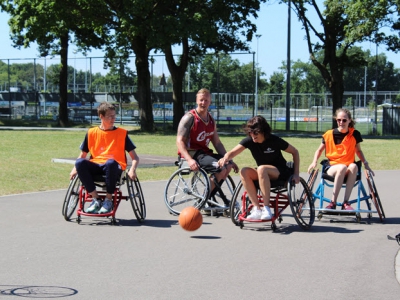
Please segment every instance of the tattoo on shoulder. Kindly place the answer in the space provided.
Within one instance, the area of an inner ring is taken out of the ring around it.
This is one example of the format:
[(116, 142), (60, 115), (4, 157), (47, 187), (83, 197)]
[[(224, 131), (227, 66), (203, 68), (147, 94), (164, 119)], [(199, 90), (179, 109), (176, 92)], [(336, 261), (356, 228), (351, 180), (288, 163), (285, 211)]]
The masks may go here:
[(178, 136), (180, 136), (189, 137), (190, 133), (190, 130), (193, 124), (193, 116), (186, 114), (182, 117), (182, 118), (178, 126), (178, 130), (177, 132)]

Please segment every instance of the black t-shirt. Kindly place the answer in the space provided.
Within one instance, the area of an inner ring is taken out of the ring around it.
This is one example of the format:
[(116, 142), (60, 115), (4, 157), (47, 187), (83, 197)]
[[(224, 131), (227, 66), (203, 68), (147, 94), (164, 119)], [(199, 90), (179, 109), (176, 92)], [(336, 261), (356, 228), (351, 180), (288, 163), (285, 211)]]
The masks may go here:
[[(336, 127), (333, 131), (333, 136), (335, 144), (336, 145), (341, 144), (341, 143), (346, 135), (348, 134), (348, 132), (344, 133), (341, 133)], [(363, 141), (361, 134), (358, 130), (354, 130), (353, 135), (356, 141), (356, 145), (357, 144)], [(325, 141), (323, 137), (322, 139), (322, 143), (325, 144)]]
[(247, 137), (242, 140), (240, 144), (251, 151), (252, 155), (256, 162), (257, 166), (264, 165), (272, 165), (278, 168), (286, 168), (286, 161), (281, 152), (282, 150), (286, 150), (289, 145), (286, 141), (279, 137), (272, 134), (261, 143), (254, 143), (251, 137)]

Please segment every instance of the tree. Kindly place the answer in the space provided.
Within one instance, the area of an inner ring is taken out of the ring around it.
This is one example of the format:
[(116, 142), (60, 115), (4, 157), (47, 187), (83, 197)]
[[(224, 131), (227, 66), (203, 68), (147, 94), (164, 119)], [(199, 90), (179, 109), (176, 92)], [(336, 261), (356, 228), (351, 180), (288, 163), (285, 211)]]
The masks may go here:
[[(182, 85), (183, 79), (189, 62), (193, 61), (193, 58), (206, 52), (211, 49), (218, 53), (226, 52), (231, 52), (239, 50), (248, 50), (246, 42), (251, 40), (253, 35), (256, 31), (256, 26), (249, 21), (250, 16), (256, 18), (260, 5), (264, 0), (259, 1), (251, 0), (211, 1), (201, 0), (178, 0), (168, 2), (171, 4), (166, 10), (168, 13), (164, 15), (167, 24), (158, 27), (159, 31), (163, 32), (162, 36), (168, 36), (168, 39), (162, 39), (162, 45), (161, 49), (165, 54), (168, 67), (171, 74), (173, 85), (174, 117), (173, 122), (173, 128), (176, 129), (181, 118), (184, 112), (183, 108)], [(176, 44), (182, 45), (182, 53), (176, 63), (172, 54), (172, 46)]]
[[(320, 2), (313, 0), (291, 0), (297, 15), (305, 30), (310, 58), (313, 64), (317, 67), (332, 95), (332, 110), (334, 112), (343, 105), (344, 81), (344, 72), (347, 67), (358, 67), (365, 64), (364, 57), (360, 56), (360, 53), (352, 53), (349, 51), (356, 43), (370, 40), (375, 41), (378, 39), (380, 27), (388, 22), (388, 14), (391, 13), (389, 1), (359, 0), (327, 0), (323, 2), (325, 6), (324, 11), (320, 7)], [(310, 16), (310, 9), (316, 14), (322, 27), (322, 31), (320, 31), (317, 24), (311, 22)], [(317, 59), (316, 54), (319, 50), (323, 50), (323, 57)], [(338, 126), (334, 121), (332, 126)], [(316, 42), (312, 41), (315, 37)]]
[(89, 4), (96, 6), (96, 0), (80, 0), (78, 6), (76, 1), (70, 0), (59, 1), (53, 0), (22, 0), (8, 1), (4, 0), (0, 2), (2, 10), (10, 14), (11, 17), (9, 21), (11, 36), (14, 46), (18, 48), (23, 47), (28, 48), (33, 41), (38, 43), (40, 56), (55, 55), (60, 55), (61, 66), (58, 79), (60, 93), (59, 118), (60, 125), (64, 127), (69, 125), (68, 117), (67, 100), (68, 91), (67, 87), (68, 67), (67, 63), (68, 59), (68, 49), (69, 43), (73, 37), (77, 45), (84, 48), (91, 47), (100, 47), (103, 40), (107, 38), (107, 33), (101, 25), (93, 23), (93, 14), (98, 13), (98, 9), (94, 10), (90, 9)]

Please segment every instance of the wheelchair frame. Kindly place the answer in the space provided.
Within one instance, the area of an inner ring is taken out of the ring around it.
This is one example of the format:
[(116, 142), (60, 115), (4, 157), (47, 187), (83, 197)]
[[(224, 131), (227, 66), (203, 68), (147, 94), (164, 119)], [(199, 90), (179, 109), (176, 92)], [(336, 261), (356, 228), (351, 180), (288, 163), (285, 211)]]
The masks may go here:
[[(270, 208), (273, 214), (272, 218), (268, 220), (250, 220), (246, 218), (254, 207), (247, 195), (247, 191), (245, 191), (242, 182), (239, 183), (235, 190), (234, 196), (231, 202), (230, 212), (231, 219), (233, 223), (242, 229), (244, 226), (244, 222), (255, 223), (271, 222), (271, 230), (276, 231), (277, 227), (275, 221), (282, 222), (282, 212), (290, 205), (291, 210), (296, 222), (302, 229), (307, 230), (311, 228), (315, 217), (314, 205), (311, 192), (309, 189), (308, 184), (300, 176), (300, 183), (296, 185), (293, 180), (293, 174), (287, 182), (279, 181), (271, 181), (270, 200)], [(257, 186), (257, 195), (259, 203), (263, 205), (263, 201), (260, 190)]]
[[(216, 182), (214, 174), (209, 175), (206, 171), (201, 168), (197, 171), (192, 171), (189, 167), (185, 159), (179, 157), (175, 164), (179, 168), (170, 177), (166, 185), (164, 193), (164, 201), (169, 212), (174, 215), (179, 215), (182, 210), (187, 207), (192, 206), (205, 212), (210, 214), (212, 216), (217, 213), (226, 213), (229, 208), (229, 203), (232, 198), (236, 186), (234, 180), (233, 180), (229, 174), (224, 182), (220, 183)], [(210, 176), (214, 180), (215, 188), (210, 194), (210, 185), (211, 187)]]
[[(318, 212), (318, 219), (320, 220), (324, 214), (331, 215), (355, 215), (357, 222), (361, 222), (361, 213), (366, 213), (369, 219), (371, 218), (373, 213), (378, 213), (381, 223), (385, 217), (383, 209), (371, 172), (367, 170), (364, 170), (368, 184), (369, 190), (368, 194), (362, 181), (362, 166), (361, 161), (357, 161), (358, 171), (356, 181), (352, 189), (357, 188), (357, 197), (354, 199), (349, 199), (348, 204), (356, 204), (356, 207), (352, 211), (341, 209), (342, 210), (331, 209), (327, 209), (323, 207), (324, 202), (331, 202), (331, 199), (324, 196), (325, 192), (325, 186), (333, 189), (334, 183), (334, 177), (330, 176), (326, 174), (326, 163), (329, 161), (325, 159), (321, 161), (322, 169), (320, 182), (313, 194), (314, 202), (318, 201), (320, 205), (314, 209)], [(311, 191), (314, 184), (318, 170), (314, 170), (309, 176)], [(372, 210), (370, 199), (371, 199), (375, 206), (376, 210)], [(362, 209), (361, 206), (362, 202), (365, 202), (367, 209)], [(337, 202), (336, 205), (343, 208), (343, 202)], [(346, 187), (346, 177), (344, 182), (341, 187), (342, 189)]]
[[(113, 202), (113, 209), (108, 213), (100, 214), (98, 213), (94, 214), (85, 212), (85, 205), (92, 202), (92, 196), (87, 192), (85, 187), (82, 184), (78, 176), (71, 180), (63, 205), (62, 212), (65, 220), (70, 221), (75, 209), (77, 212), (77, 223), (80, 224), (82, 216), (89, 217), (111, 217), (111, 224), (116, 224), (116, 217), (115, 219), (116, 212), (122, 200), (130, 201), (132, 208), (137, 220), (141, 223), (146, 219), (146, 207), (140, 183), (137, 177), (133, 182), (129, 177), (127, 173), (123, 171), (114, 191), (112, 198)], [(106, 188), (104, 176), (95, 177), (95, 184), (100, 198), (104, 200), (106, 195)], [(126, 181), (128, 194), (127, 196), (122, 195), (121, 187)]]

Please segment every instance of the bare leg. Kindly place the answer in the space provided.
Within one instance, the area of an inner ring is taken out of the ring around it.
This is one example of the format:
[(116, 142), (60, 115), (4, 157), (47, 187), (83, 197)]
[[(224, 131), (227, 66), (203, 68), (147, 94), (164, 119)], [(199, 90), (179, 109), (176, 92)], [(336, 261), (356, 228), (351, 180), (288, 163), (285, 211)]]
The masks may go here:
[(258, 166), (257, 171), (260, 188), (264, 203), (265, 206), (269, 206), (270, 202), (270, 189), (271, 185), (270, 181), (278, 179), (280, 173), (276, 167), (268, 165)]
[(240, 175), (244, 188), (247, 192), (249, 198), (253, 205), (258, 209), (260, 209), (260, 206), (257, 195), (257, 190), (254, 184), (254, 180), (258, 180), (258, 175), (256, 170), (252, 168), (246, 167), (245, 167), (240, 170)]
[(330, 167), (327, 172), (327, 174), (334, 177), (334, 182), (332, 198), (332, 202), (335, 203), (337, 202), (337, 199), (345, 177), (347, 170), (347, 169), (346, 165), (339, 164)]
[(345, 191), (344, 202), (348, 201), (349, 199), (356, 180), (358, 171), (358, 168), (356, 164), (353, 163), (348, 166), (346, 177), (347, 175), (346, 187)]

